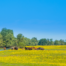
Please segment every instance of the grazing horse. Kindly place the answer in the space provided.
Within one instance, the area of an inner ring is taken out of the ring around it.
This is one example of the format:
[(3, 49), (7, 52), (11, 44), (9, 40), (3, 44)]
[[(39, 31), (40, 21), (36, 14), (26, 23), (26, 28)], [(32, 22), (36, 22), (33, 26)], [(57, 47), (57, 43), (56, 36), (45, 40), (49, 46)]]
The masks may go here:
[(25, 50), (33, 50), (31, 49), (38, 50), (44, 50), (44, 48), (38, 47), (40, 48), (32, 47), (25, 47)]
[(25, 47), (25, 50), (32, 50), (32, 47)]
[(14, 50), (14, 47), (11, 47), (12, 50)]
[(4, 47), (4, 50), (6, 50), (6, 47)]
[(25, 46), (25, 50), (28, 50), (27, 46), (26, 48)]
[(37, 50), (37, 48), (36, 47), (32, 47), (32, 49)]
[(12, 50), (18, 50), (18, 47), (14, 46), (16, 47), (11, 47)]
[(18, 47), (14, 47), (15, 50), (18, 50)]
[(36, 49), (38, 50), (43, 50), (45, 49), (40, 47), (38, 48)]
[(37, 50), (37, 48), (34, 48), (34, 50)]

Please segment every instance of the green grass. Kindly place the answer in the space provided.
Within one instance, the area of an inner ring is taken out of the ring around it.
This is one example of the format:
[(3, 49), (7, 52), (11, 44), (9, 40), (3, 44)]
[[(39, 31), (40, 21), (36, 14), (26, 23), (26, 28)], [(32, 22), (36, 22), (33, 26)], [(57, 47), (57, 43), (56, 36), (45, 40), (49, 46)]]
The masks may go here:
[(59, 65), (47, 64), (39, 64), (35, 63), (37, 64), (31, 63), (27, 63), (23, 64), (25, 63), (20, 64), (16, 63), (17, 64), (9, 63), (0, 63), (0, 66), (5, 66), (3, 65), (8, 66), (59, 66)]
[(0, 49), (4, 49), (2, 48), (0, 48)]

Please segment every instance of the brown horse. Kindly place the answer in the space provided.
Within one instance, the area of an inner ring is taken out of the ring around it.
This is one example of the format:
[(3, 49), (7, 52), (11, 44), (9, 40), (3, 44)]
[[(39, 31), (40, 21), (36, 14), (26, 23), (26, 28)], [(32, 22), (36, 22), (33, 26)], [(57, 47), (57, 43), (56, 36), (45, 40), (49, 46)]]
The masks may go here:
[(40, 48), (32, 47), (25, 47), (25, 50), (34, 50), (32, 49), (37, 50), (44, 50), (44, 48), (38, 47)]
[(32, 50), (32, 47), (25, 47), (25, 50)]
[(6, 50), (6, 47), (4, 47), (4, 50)]
[(36, 47), (32, 47), (32, 49), (37, 50), (37, 48)]

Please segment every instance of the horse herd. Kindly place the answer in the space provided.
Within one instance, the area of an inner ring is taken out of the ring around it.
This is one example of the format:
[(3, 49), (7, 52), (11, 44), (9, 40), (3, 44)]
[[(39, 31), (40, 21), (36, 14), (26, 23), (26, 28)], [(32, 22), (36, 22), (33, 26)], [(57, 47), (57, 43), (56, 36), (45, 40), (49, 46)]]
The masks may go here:
[[(27, 50), (44, 50), (44, 48), (38, 47), (40, 48), (32, 47), (26, 47), (21, 49), (24, 50), (24, 49)], [(14, 50), (18, 50), (18, 47), (12, 47), (9, 49)], [(6, 47), (4, 47), (4, 50), (6, 50)]]
[(44, 48), (38, 47), (40, 48), (32, 47), (25, 47), (25, 50), (44, 50)]

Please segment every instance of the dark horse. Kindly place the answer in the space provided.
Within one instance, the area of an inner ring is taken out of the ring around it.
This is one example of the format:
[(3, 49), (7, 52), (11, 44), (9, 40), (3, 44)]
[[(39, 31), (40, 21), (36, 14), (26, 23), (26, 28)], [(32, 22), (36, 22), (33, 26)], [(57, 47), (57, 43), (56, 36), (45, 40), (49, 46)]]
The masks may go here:
[(38, 48), (36, 49), (38, 50), (43, 50), (45, 49), (40, 47)]
[(25, 50), (32, 50), (32, 47), (25, 47)]
[(14, 46), (16, 47), (11, 47), (12, 50), (18, 50), (18, 47)]
[(15, 46), (14, 49), (17, 50), (18, 50), (18, 47)]

